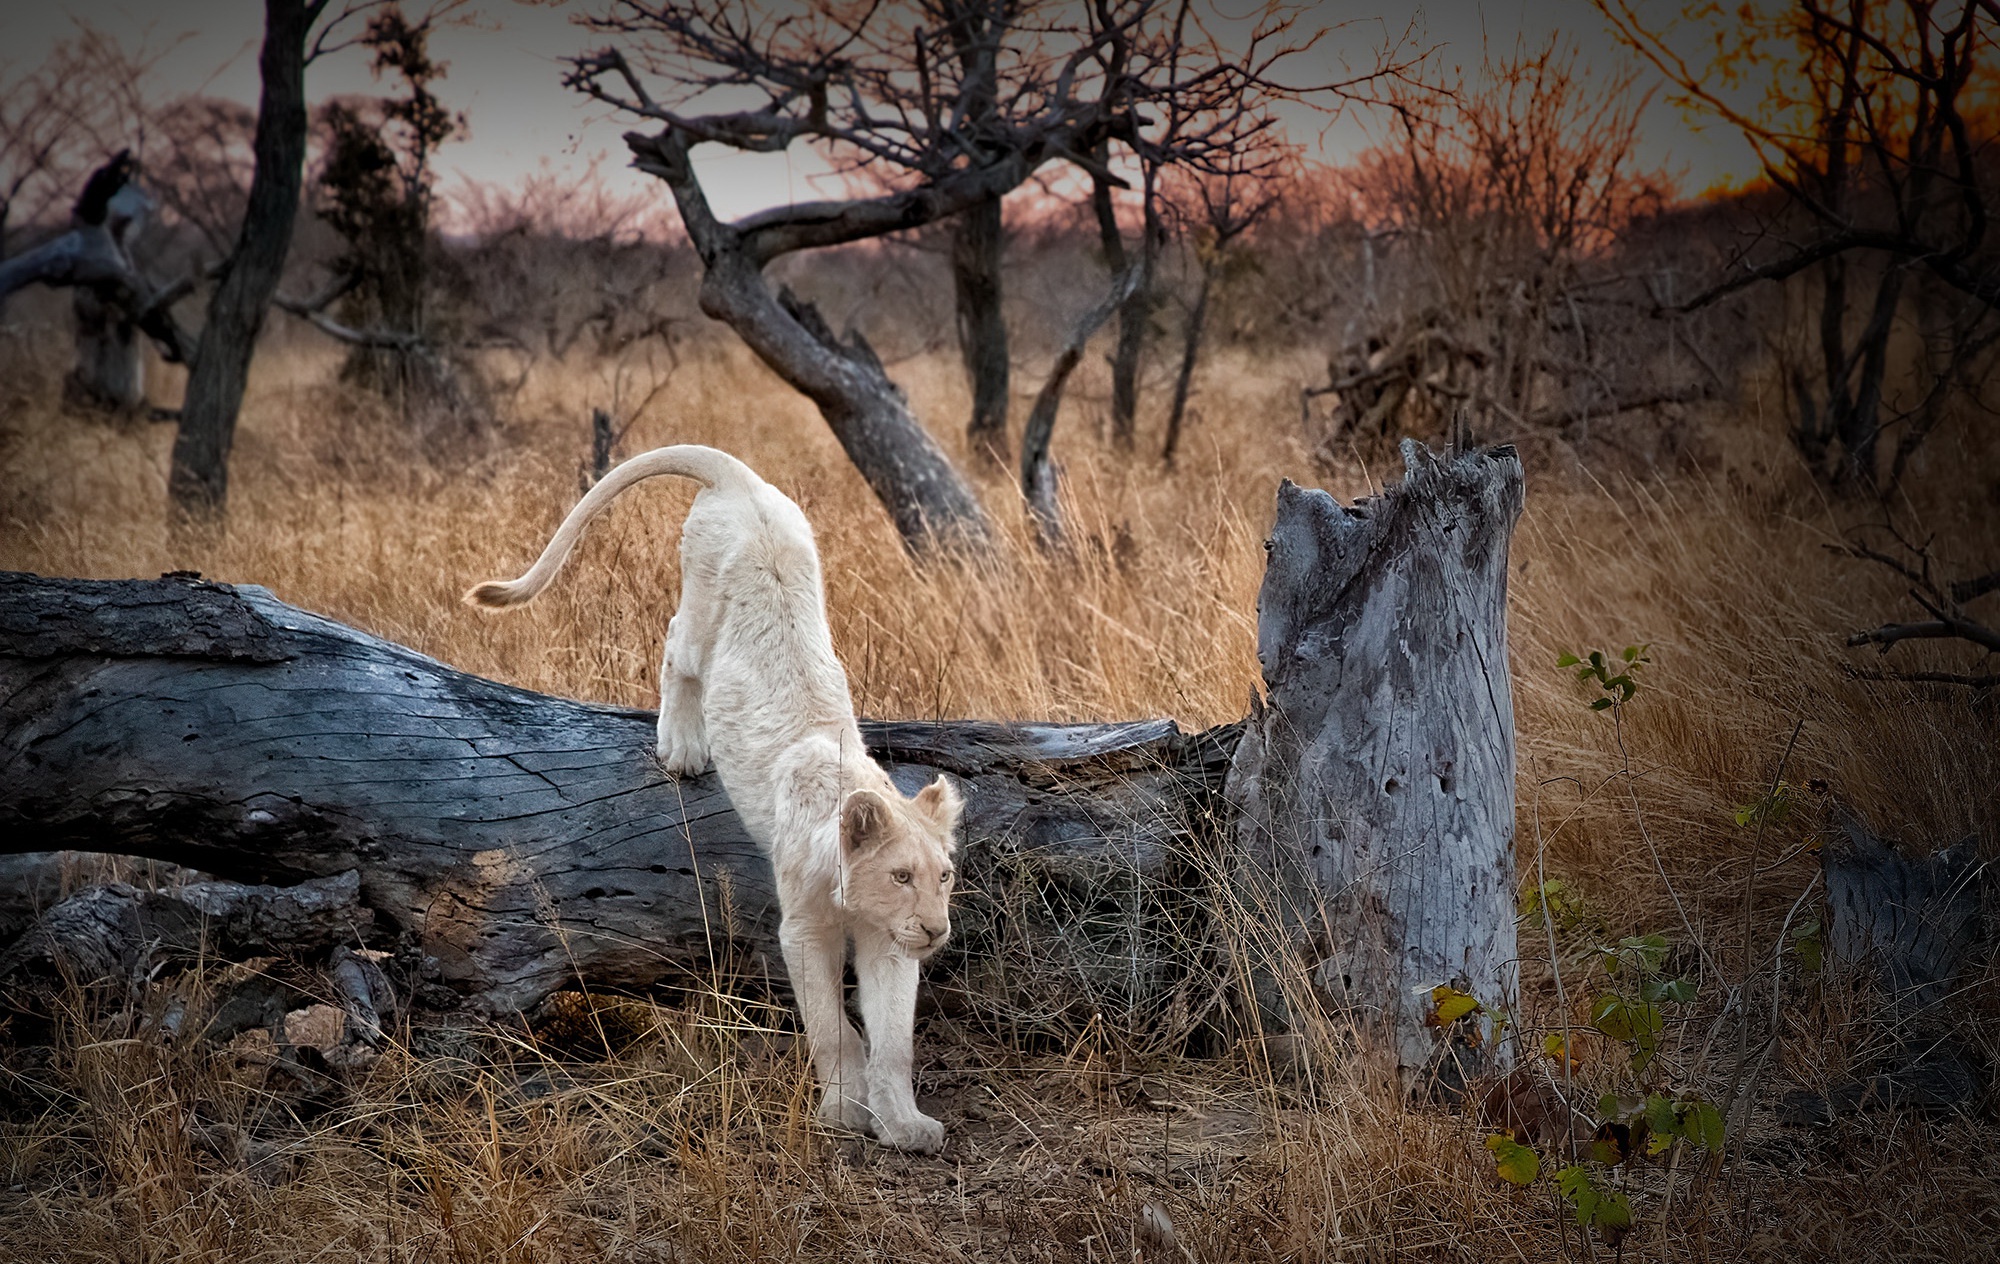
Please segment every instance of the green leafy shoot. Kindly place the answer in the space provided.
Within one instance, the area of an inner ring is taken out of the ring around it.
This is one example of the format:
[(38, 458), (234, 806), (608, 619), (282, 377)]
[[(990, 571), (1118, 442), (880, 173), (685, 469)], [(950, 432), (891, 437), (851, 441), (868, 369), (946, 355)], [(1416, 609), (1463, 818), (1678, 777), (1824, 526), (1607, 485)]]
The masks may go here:
[(1735, 807), (1732, 818), (1740, 828), (1757, 828), (1777, 825), (1787, 818), (1800, 799), (1795, 788), (1781, 780), (1771, 792), (1751, 803)]
[(1517, 1187), (1524, 1188), (1536, 1180), (1540, 1172), (1539, 1158), (1533, 1149), (1516, 1141), (1512, 1136), (1502, 1133), (1486, 1137), (1485, 1144), (1495, 1157), (1497, 1175)]
[(1665, 1153), (1679, 1140), (1718, 1154), (1725, 1142), (1725, 1126), (1720, 1110), (1714, 1104), (1695, 1096), (1673, 1098), (1653, 1093), (1645, 1099), (1644, 1116), (1650, 1135), (1647, 1152), (1656, 1156)]
[(1614, 976), (1625, 974), (1644, 976), (1656, 974), (1664, 963), (1671, 945), (1664, 935), (1655, 933), (1621, 939), (1616, 946), (1603, 947), (1598, 950), (1608, 973)]
[(1567, 932), (1587, 925), (1596, 926), (1599, 918), (1572, 884), (1560, 878), (1552, 878), (1525, 891), (1519, 904), (1519, 917), (1522, 922), (1539, 923), (1545, 920), (1557, 930)]
[(1619, 658), (1613, 659), (1600, 650), (1593, 650), (1582, 656), (1565, 650), (1557, 659), (1557, 667), (1574, 669), (1578, 682), (1597, 684), (1602, 694), (1590, 702), (1591, 710), (1602, 711), (1629, 702), (1639, 689), (1639, 673), (1650, 661), (1645, 655), (1646, 645), (1626, 646)]
[(1578, 1225), (1587, 1229), (1595, 1229), (1606, 1242), (1615, 1245), (1633, 1225), (1632, 1210), (1627, 1196), (1621, 1191), (1606, 1189), (1597, 1184), (1586, 1166), (1579, 1164), (1564, 1168), (1558, 1175), (1558, 1191), (1573, 1207)]
[(1665, 1019), (1661, 1005), (1692, 1003), (1699, 987), (1694, 979), (1660, 977), (1672, 947), (1666, 936), (1657, 933), (1625, 937), (1616, 944), (1596, 949), (1612, 987), (1594, 998), (1589, 1015), (1590, 1026), (1606, 1037), (1630, 1046), (1632, 1070), (1643, 1075), (1657, 1055)]

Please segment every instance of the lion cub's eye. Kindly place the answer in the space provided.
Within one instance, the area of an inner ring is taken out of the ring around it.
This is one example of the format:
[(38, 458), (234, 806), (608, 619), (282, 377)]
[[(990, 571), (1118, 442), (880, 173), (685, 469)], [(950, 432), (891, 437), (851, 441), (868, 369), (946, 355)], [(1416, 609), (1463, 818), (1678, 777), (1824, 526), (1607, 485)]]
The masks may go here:
[(892, 876), (894, 881), (900, 884), (906, 884), (910, 883), (912, 879), (912, 875), (910, 871), (906, 869), (893, 871)]
[(946, 869), (941, 875), (941, 883), (949, 884), (953, 880), (954, 874), (952, 870)]

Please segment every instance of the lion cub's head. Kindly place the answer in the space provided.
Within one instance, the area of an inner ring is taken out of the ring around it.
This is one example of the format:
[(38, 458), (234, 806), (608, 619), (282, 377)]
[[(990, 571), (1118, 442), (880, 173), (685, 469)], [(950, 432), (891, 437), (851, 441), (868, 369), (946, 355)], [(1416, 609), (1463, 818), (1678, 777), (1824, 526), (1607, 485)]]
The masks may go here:
[(864, 789), (851, 792), (844, 801), (840, 831), (844, 874), (842, 903), (849, 912), (871, 926), (885, 930), (906, 954), (921, 959), (940, 947), (950, 935), (948, 903), (955, 875), (952, 858), (962, 803), (958, 792), (941, 776), (909, 800)]

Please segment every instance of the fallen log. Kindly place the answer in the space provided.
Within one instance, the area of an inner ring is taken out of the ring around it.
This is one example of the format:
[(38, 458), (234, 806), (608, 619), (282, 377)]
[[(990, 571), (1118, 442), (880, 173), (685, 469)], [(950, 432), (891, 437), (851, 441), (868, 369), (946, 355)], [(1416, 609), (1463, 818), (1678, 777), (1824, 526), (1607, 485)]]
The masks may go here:
[[(416, 937), (444, 981), (490, 1012), (519, 1010), (566, 986), (639, 986), (725, 970), (770, 973), (777, 912), (768, 870), (712, 774), (676, 780), (652, 760), (653, 713), (541, 695), (460, 672), (426, 656), (280, 602), (265, 589), (170, 576), (154, 581), (89, 581), (0, 574), (0, 853), (85, 849), (160, 858), (241, 883), (285, 883), (358, 871), (362, 902), (392, 929)], [(1221, 784), (1235, 730), (1187, 736), (1169, 721), (1084, 726), (897, 722), (864, 724), (864, 735), (908, 792), (943, 770), (961, 779), (966, 795), (967, 876), (1012, 875), (1044, 910), (1086, 871), (1148, 875), (1154, 902), (1190, 842), (1189, 822)], [(975, 894), (957, 959), (972, 958), (1021, 926), (994, 910), (981, 919)], [(1152, 995), (1132, 991), (1122, 1006), (1137, 1013)], [(1071, 891), (1086, 905), (1102, 893)]]

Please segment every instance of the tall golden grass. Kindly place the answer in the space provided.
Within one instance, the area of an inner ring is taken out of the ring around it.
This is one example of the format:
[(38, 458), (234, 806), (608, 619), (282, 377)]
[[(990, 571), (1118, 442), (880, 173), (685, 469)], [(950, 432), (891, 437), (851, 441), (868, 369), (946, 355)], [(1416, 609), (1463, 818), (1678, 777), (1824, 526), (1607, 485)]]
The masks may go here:
[[(1178, 1245), (1146, 1247), (1153, 1259), (1574, 1258), (1610, 1253), (1577, 1231), (1546, 1182), (1520, 1193), (1497, 1181), (1474, 1121), (1415, 1106), (1325, 1048), (1304, 1080), (1253, 1057), (1136, 1059), (1101, 1031), (1059, 1054), (1031, 1055), (981, 1044), (938, 1016), (925, 1028), (922, 1082), (958, 1138), (945, 1161), (906, 1158), (818, 1133), (782, 1016), (743, 1008), (720, 991), (682, 1006), (618, 1002), (615, 1048), (581, 1059), (518, 1027), (408, 1032), (338, 1105), (284, 1117), (261, 1061), (208, 1055), (197, 1043), (111, 1037), (81, 998), (46, 1061), (17, 1072), (0, 1138), (0, 1245), (20, 1259), (1026, 1259), (1135, 1259), (1144, 1203), (1172, 1218)], [(1716, 962), (1739, 960), (1749, 838), (1731, 814), (1782, 775), (1851, 804), (1883, 832), (1926, 844), (1991, 832), (2000, 815), (2000, 750), (1992, 708), (1965, 691), (1856, 679), (1845, 632), (1903, 612), (1900, 584), (1824, 549), (1861, 509), (1826, 496), (1788, 462), (1778, 417), (1760, 418), (1754, 401), (1709, 430), (1707, 461), (1678, 471), (1594, 473), (1558, 447), (1537, 448), (1512, 565), (1510, 630), (1518, 731), (1521, 881), (1560, 876), (1587, 899), (1603, 936), (1658, 930)], [(577, 495), (589, 407), (625, 393), (615, 367), (579, 362), (532, 372), (495, 433), (445, 448), (410, 437), (382, 407), (334, 386), (331, 354), (288, 347), (260, 358), (233, 463), (230, 524), (221, 539), (178, 539), (163, 525), (168, 428), (112, 427), (62, 414), (46, 389), (14, 393), (0, 443), (0, 567), (85, 576), (151, 575), (174, 568), (252, 584), (473, 671), (536, 689), (649, 706), (690, 487), (650, 484), (600, 523), (546, 598), (509, 620), (484, 619), (457, 601), (470, 582), (518, 573)], [(836, 638), (863, 712), (879, 716), (1104, 719), (1168, 714), (1189, 728), (1240, 718), (1257, 683), (1254, 607), (1273, 488), (1284, 475), (1351, 497), (1396, 476), (1380, 453), (1316, 471), (1295, 394), (1314, 366), (1225, 350), (1203, 370), (1199, 415), (1175, 470), (1109, 449), (1092, 421), (1104, 386), (1085, 370), (1057, 438), (1075, 549), (1053, 558), (1033, 549), (1005, 477), (980, 476), (1008, 545), (990, 568), (916, 567), (814, 411), (731, 344), (691, 355), (625, 434), (622, 452), (693, 441), (733, 450), (799, 501), (819, 532)], [(1778, 1131), (1764, 1109), (1722, 1179), (1648, 1169), (1630, 1178), (1642, 1227), (1623, 1249), (1646, 1258), (1974, 1258), (2000, 1234), (2000, 1168), (1974, 1119), (1845, 1123), (1826, 1135)], [(1943, 438), (1915, 505), (1966, 566), (1992, 557), (1991, 455)], [(1845, 1009), (1824, 998), (1800, 1000), (1758, 1092), (1824, 1085), (1869, 1037)], [(1813, 799), (1765, 850), (1749, 927), (1760, 960), (1816, 870), (1806, 844), (1820, 819)], [(1560, 650), (1648, 646), (1642, 692), (1613, 723), (1554, 662)], [(937, 353), (896, 366), (921, 417), (955, 419), (966, 407), (956, 363)], [(1523, 1026), (1560, 1025), (1543, 944), (1524, 930)], [(1992, 1006), (1981, 991), (1966, 1021), (1991, 1054)], [(1948, 650), (1903, 647), (1904, 665), (1943, 665)], [(1586, 1048), (1584, 1077), (1608, 1083), (1610, 1057)], [(1716, 1073), (1690, 1052), (1687, 1076)]]

